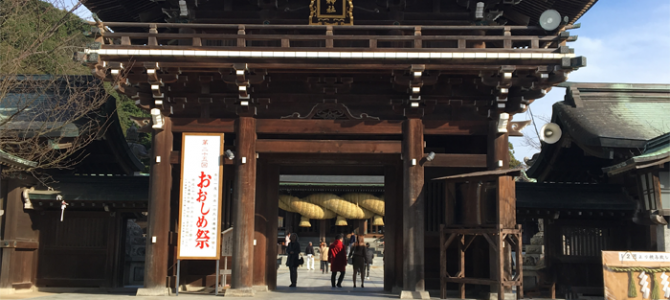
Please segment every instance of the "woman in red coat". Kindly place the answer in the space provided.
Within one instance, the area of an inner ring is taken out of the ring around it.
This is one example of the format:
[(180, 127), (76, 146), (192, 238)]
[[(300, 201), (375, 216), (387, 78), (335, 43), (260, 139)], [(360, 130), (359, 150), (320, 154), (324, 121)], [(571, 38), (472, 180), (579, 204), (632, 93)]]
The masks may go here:
[(333, 242), (329, 248), (329, 259), (331, 266), (331, 283), (333, 288), (336, 288), (335, 280), (337, 272), (341, 272), (338, 279), (337, 287), (342, 288), (341, 284), (343, 280), (347, 263), (346, 250), (345, 252), (342, 240), (342, 235), (338, 234)]

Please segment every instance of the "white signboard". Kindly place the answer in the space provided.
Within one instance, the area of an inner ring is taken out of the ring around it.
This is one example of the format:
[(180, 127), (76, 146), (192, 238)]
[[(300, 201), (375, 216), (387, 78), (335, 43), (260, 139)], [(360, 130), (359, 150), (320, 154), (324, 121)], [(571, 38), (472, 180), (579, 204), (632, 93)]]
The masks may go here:
[(221, 256), (233, 256), (233, 228), (231, 227), (223, 232), (222, 235), (222, 251)]
[(223, 134), (207, 134), (183, 133), (181, 160), (181, 182), (178, 243), (178, 259), (199, 260), (217, 260), (220, 256), (220, 221), (221, 194), (223, 170), (222, 160), (223, 148)]
[(663, 262), (670, 263), (670, 253), (660, 252), (633, 252), (627, 251), (629, 252), (618, 252), (619, 261), (624, 262)]

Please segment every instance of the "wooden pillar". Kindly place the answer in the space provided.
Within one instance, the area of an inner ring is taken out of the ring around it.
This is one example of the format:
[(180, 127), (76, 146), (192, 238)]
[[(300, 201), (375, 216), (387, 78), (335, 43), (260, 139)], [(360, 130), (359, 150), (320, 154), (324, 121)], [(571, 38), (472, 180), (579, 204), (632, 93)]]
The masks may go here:
[(255, 215), (254, 236), (255, 244), (253, 248), (253, 286), (266, 286), (266, 255), (268, 239), (267, 236), (267, 228), (269, 225), (269, 212), (267, 209), (268, 202), (271, 201), (266, 191), (267, 183), (267, 176), (265, 176), (267, 165), (267, 161), (260, 158), (257, 162), (257, 174), (262, 174), (258, 177), (257, 185), (258, 189), (256, 195)]
[(234, 201), (233, 234), (234, 243), (233, 250), (232, 279), (231, 287), (247, 293), (252, 293), (251, 288), (253, 284), (253, 252), (255, 201), (256, 177), (256, 153), (255, 149), (256, 139), (256, 120), (251, 117), (241, 117), (237, 120), (236, 133), (236, 171), (233, 200)]
[(423, 137), (423, 127), (422, 120), (417, 118), (409, 118), (404, 122), (403, 133), (403, 198), (403, 250), (404, 260), (403, 264), (404, 272), (402, 297), (419, 297), (423, 298), (423, 294), (428, 295), (425, 291), (424, 240), (424, 170), (422, 163), (424, 142)]
[(323, 242), (327, 244), (329, 244), (326, 238), (327, 232), (327, 220), (319, 220), (320, 235), (319, 236), (319, 242)]
[(8, 244), (7, 246), (3, 245), (0, 251), (2, 261), (0, 263), (0, 293), (7, 291), (11, 292), (14, 290), (31, 288), (35, 285), (37, 272), (37, 260), (39, 241), (39, 232), (34, 224), (30, 215), (29, 210), (24, 210), (24, 203), (22, 199), (22, 187), (29, 186), (27, 181), (16, 179), (10, 179), (4, 178), (2, 189), (6, 192), (4, 200), (6, 204), (4, 208), (4, 224), (2, 238), (3, 242)]
[[(509, 154), (508, 133), (498, 133), (498, 128), (499, 115), (496, 115), (489, 123), (487, 161), (487, 167), (489, 170), (508, 169), (510, 158)], [(504, 247), (499, 246), (504, 250), (500, 253), (493, 251), (489, 248), (489, 270), (492, 279), (499, 280), (502, 268), (507, 274), (511, 273), (511, 247)], [(496, 284), (492, 284), (490, 290), (493, 293), (498, 293), (500, 287)], [(501, 208), (497, 206), (498, 213), (501, 213)], [(506, 292), (511, 292), (511, 288), (506, 288)], [(499, 243), (503, 241), (501, 239)]]
[(395, 181), (396, 185), (394, 197), (395, 203), (394, 207), (396, 219), (395, 222), (395, 266), (396, 273), (395, 286), (399, 291), (402, 290), (403, 285), (404, 273), (404, 234), (403, 232), (405, 215), (403, 211), (404, 203), (403, 199), (404, 195), (403, 165), (402, 160), (399, 160), (395, 167), (396, 169), (395, 173), (397, 177)]
[(385, 223), (384, 241), (385, 245), (384, 250), (384, 291), (390, 291), (402, 289), (402, 266), (403, 262), (402, 255), (402, 246), (403, 242), (402, 235), (402, 229), (403, 225), (402, 218), (402, 173), (400, 163), (386, 166), (384, 172), (384, 185), (385, 215), (384, 219)]
[[(498, 133), (497, 130), (498, 117), (497, 117), (490, 121), (489, 122), (488, 144), (487, 167), (490, 170), (505, 169), (509, 169), (509, 164), (510, 158), (509, 154), (508, 133)], [(502, 161), (502, 165), (499, 164), (499, 161)]]
[(367, 220), (361, 219), (363, 220), (357, 220), (358, 222), (358, 235), (360, 236), (364, 236), (367, 232)]
[(265, 191), (267, 200), (266, 205), (268, 219), (267, 234), (266, 267), (266, 284), (269, 290), (276, 290), (277, 282), (277, 264), (276, 264), (278, 252), (277, 242), (278, 238), (278, 217), (279, 173), (279, 166), (274, 164), (268, 164), (265, 169), (265, 174), (262, 175), (266, 177), (265, 184)]
[(168, 273), (168, 248), (170, 224), (170, 200), (172, 185), (172, 167), (170, 163), (170, 156), (173, 146), (172, 124), (170, 118), (164, 116), (164, 126), (162, 130), (154, 130), (152, 141), (152, 157), (151, 164), (147, 223), (147, 232), (144, 277), (144, 288), (137, 291), (137, 296), (160, 295), (169, 295), (169, 289), (165, 286)]

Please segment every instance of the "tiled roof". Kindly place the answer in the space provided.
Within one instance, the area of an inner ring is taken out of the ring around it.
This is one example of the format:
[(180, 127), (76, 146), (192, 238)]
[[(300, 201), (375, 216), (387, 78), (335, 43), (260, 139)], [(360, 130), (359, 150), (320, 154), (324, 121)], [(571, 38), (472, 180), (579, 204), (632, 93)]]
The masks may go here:
[[(137, 0), (88, 0), (83, 3), (91, 12), (96, 13), (101, 20), (107, 22), (165, 22), (166, 15), (163, 10), (170, 7), (169, 2), (163, 1)], [(558, 11), (561, 15), (569, 18), (569, 24), (573, 24), (598, 1), (596, 0), (525, 0), (513, 6), (512, 10), (530, 17), (530, 25), (537, 25), (539, 17), (545, 10), (554, 9)], [(245, 7), (249, 4), (239, 1), (232, 7)], [(206, 7), (207, 1), (202, 1), (199, 6)], [(216, 6), (221, 4), (212, 1), (212, 5)], [(369, 5), (361, 1), (359, 4), (365, 6)], [(299, 3), (301, 1), (295, 1), (297, 5), (304, 5)], [(354, 11), (354, 16), (361, 10)], [(310, 2), (305, 0), (303, 3), (307, 4)], [(307, 14), (304, 19), (307, 24)], [(175, 4), (172, 8), (178, 8)]]
[(37, 164), (36, 162), (28, 160), (12, 155), (0, 150), (0, 164), (14, 168), (22, 170), (28, 169), (36, 166)]
[(638, 169), (657, 165), (670, 162), (670, 132), (650, 140), (646, 145), (645, 149), (641, 155), (635, 156), (621, 163), (604, 168), (602, 170), (610, 175), (614, 175), (636, 168)]
[(553, 105), (553, 120), (559, 124), (564, 133), (568, 133), (578, 144), (589, 146), (621, 148), (643, 148), (647, 141), (663, 133), (670, 131), (670, 85), (652, 84), (603, 84), (581, 83), (566, 83), (561, 86), (567, 86), (568, 90), (564, 101)]
[(145, 202), (148, 200), (149, 185), (149, 176), (134, 177), (124, 176), (75, 176), (73, 177), (62, 177), (54, 178), (59, 182), (49, 185), (55, 191), (51, 193), (43, 193), (49, 189), (43, 186), (36, 187), (35, 192), (29, 192), (29, 197), (33, 200), (56, 200), (57, 195), (61, 195), (65, 201), (122, 201)]
[(666, 84), (587, 83), (566, 82), (558, 86), (568, 88), (563, 102), (558, 102), (553, 105), (552, 121), (561, 127), (563, 134), (561, 139), (555, 144), (543, 143), (541, 151), (536, 161), (527, 172), (529, 176), (539, 181), (562, 182), (600, 182), (604, 179), (602, 169), (631, 158), (644, 150), (648, 141), (662, 134), (670, 131), (670, 85)]

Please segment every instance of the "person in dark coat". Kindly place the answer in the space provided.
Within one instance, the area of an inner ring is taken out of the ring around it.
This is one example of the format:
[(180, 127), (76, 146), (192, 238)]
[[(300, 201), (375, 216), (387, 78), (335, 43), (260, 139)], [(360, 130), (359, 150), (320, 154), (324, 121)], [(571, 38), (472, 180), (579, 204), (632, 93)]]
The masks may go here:
[(366, 258), (367, 262), (366, 267), (367, 265), (367, 271), (366, 275), (367, 275), (366, 279), (370, 280), (370, 266), (372, 265), (374, 256), (374, 250), (370, 248), (370, 244), (368, 243), (366, 243), (367, 252), (366, 253)]
[(314, 271), (314, 263), (315, 253), (313, 247), (312, 242), (309, 242), (309, 243), (305, 250), (305, 254), (307, 257), (307, 263), (306, 261), (307, 266), (307, 270), (310, 270), (310, 266), (312, 271), (313, 269)]
[(298, 235), (294, 232), (290, 237), (291, 241), (287, 248), (288, 259), (287, 257), (287, 266), (289, 267), (291, 284), (289, 287), (296, 287), (297, 281), (297, 269), (300, 264), (299, 262), (300, 246), (298, 242)]
[(346, 254), (342, 240), (343, 238), (342, 234), (338, 234), (333, 242), (329, 248), (329, 259), (331, 266), (331, 284), (333, 288), (336, 287), (335, 280), (337, 272), (340, 272), (339, 279), (338, 277), (337, 287), (341, 288), (343, 279), (345, 274), (345, 270), (347, 263), (347, 258)]
[(360, 273), (361, 275), (361, 288), (364, 288), (365, 270), (366, 266), (369, 262), (367, 258), (367, 248), (361, 237), (358, 237), (355, 247), (354, 245), (351, 252), (348, 257), (352, 257), (354, 273), (353, 271), (353, 287), (356, 288), (356, 275)]

